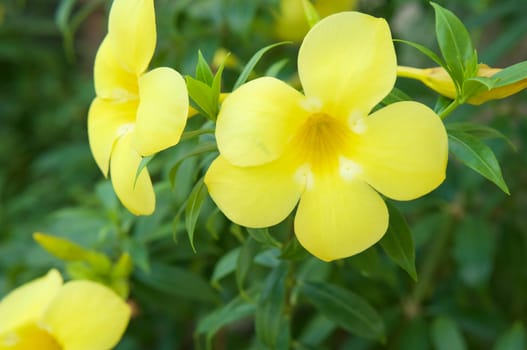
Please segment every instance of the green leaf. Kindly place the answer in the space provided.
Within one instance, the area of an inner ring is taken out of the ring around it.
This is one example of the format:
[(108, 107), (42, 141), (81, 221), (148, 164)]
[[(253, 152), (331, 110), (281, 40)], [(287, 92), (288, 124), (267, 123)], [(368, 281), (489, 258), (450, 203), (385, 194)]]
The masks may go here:
[(170, 168), (169, 173), (169, 180), (172, 188), (175, 188), (176, 179), (177, 173), (180, 167), (186, 159), (215, 151), (217, 151), (217, 146), (215, 141), (209, 141), (207, 142), (201, 142), (196, 146), (186, 153), (180, 156), (174, 165)]
[(436, 350), (465, 350), (466, 348), (465, 342), (460, 331), (455, 322), (450, 319), (445, 317), (442, 317), (435, 320), (432, 325), (432, 339)]
[(264, 76), (277, 77), (278, 75), (287, 64), (290, 60), (286, 58), (284, 58), (272, 64), (266, 71), (264, 75)]
[(269, 228), (258, 228), (260, 229), (252, 228), (247, 228), (247, 230), (250, 236), (258, 242), (264, 245), (265, 246), (269, 246), (281, 248), (281, 243), (276, 240), (269, 232)]
[(312, 1), (306, 0), (302, 0), (302, 3), (304, 11), (305, 16), (308, 24), (311, 29), (316, 23), (320, 21), (320, 16), (316, 9), (311, 2)]
[(209, 66), (209, 65), (203, 56), (201, 50), (198, 50), (198, 61), (196, 67), (195, 75), (196, 79), (204, 83), (209, 86), (211, 86), (213, 81), (213, 74)]
[(148, 164), (154, 157), (156, 155), (149, 155), (151, 156), (142, 157), (142, 158), (139, 165), (135, 175), (134, 184), (134, 189), (139, 176), (141, 172)]
[(417, 281), (417, 274), (415, 264), (415, 251), (413, 239), (407, 223), (404, 217), (396, 207), (389, 203), (387, 205), (389, 212), (389, 226), (387, 232), (381, 240), (380, 243), (383, 249), (389, 257), (409, 274), (414, 281)]
[(216, 129), (210, 129), (206, 128), (204, 129), (199, 129), (195, 130), (187, 131), (183, 133), (180, 139), (180, 142), (183, 141), (192, 139), (200, 136), (206, 134), (214, 134), (215, 130)]
[(412, 101), (413, 99), (401, 90), (397, 88), (394, 87), (391, 91), (381, 102), (383, 105), (387, 105), (398, 102), (407, 101)]
[(436, 35), (438, 44), (448, 68), (447, 71), (451, 73), (453, 80), (461, 87), (463, 81), (468, 78), (475, 76), (477, 72), (477, 57), (469, 33), (461, 21), (450, 11), (433, 2), (431, 2), (435, 12), (436, 30)]
[(192, 272), (188, 269), (170, 265), (159, 262), (152, 262), (150, 272), (146, 273), (140, 270), (135, 271), (134, 276), (137, 280), (150, 287), (170, 295), (196, 301), (215, 303), (219, 302), (217, 295), (209, 284), (198, 274)]
[(272, 349), (276, 348), (279, 336), (284, 323), (284, 310), (286, 294), (286, 279), (288, 271), (288, 266), (285, 262), (275, 268), (267, 278), (259, 298), (256, 310), (255, 319), (255, 331), (260, 341), (265, 345)]
[(303, 260), (310, 256), (309, 254), (298, 241), (294, 235), (290, 240), (285, 243), (282, 248), (282, 253), (280, 258), (286, 260)]
[(338, 286), (327, 283), (313, 282), (302, 281), (299, 286), (301, 293), (305, 295), (321, 314), (347, 330), (352, 332), (357, 335), (366, 338), (377, 339), (384, 343), (385, 340), (385, 328), (383, 320), (377, 312), (366, 300), (350, 291)]
[(255, 310), (255, 304), (250, 303), (245, 299), (239, 296), (227, 304), (211, 312), (197, 323), (196, 334), (206, 334), (210, 340), (221, 328), (234, 322), (252, 315)]
[(494, 350), (523, 350), (527, 348), (527, 343), (525, 330), (523, 325), (519, 322), (517, 322), (506, 332), (499, 337), (493, 349)]
[(203, 204), (208, 193), (207, 189), (204, 183), (204, 178), (201, 178), (195, 185), (193, 189), (189, 195), (188, 199), (186, 203), (185, 214), (185, 225), (191, 246), (194, 252), (196, 251), (194, 244), (194, 237), (195, 227)]
[(240, 254), (241, 248), (237, 247), (229, 252), (222, 256), (216, 264), (211, 278), (211, 283), (214, 285), (219, 286), (218, 284), (219, 280), (226, 276), (235, 271), (237, 264), (238, 258)]
[(463, 82), (462, 95), (459, 100), (461, 104), (468, 100), (473, 96), (477, 95), (483, 92), (487, 92), (493, 88), (494, 83), (492, 78), (480, 77), (473, 77), (468, 79)]
[(491, 77), (494, 81), (494, 87), (500, 87), (508, 85), (513, 84), (521, 80), (527, 79), (527, 61), (523, 61), (508, 67), (507, 67), (495, 74)]
[(236, 280), (238, 288), (243, 294), (244, 290), (244, 283), (247, 276), (248, 272), (251, 267), (253, 263), (254, 258), (259, 250), (260, 246), (253, 238), (247, 237), (241, 248), (237, 261), (236, 268)]
[(469, 134), (462, 132), (450, 130), (449, 133), (449, 146), (450, 150), (460, 161), (486, 178), (494, 183), (503, 191), (508, 194), (510, 194), (509, 190), (503, 178), (499, 164), (492, 150), (477, 138)]
[(306, 345), (313, 349), (320, 347), (324, 340), (328, 338), (331, 333), (335, 330), (336, 324), (332, 321), (325, 317), (321, 315), (315, 315), (309, 322), (302, 332), (299, 337), (299, 341), (304, 345)]
[(447, 66), (445, 62), (435, 53), (426, 47), (420, 44), (419, 44), (409, 41), (398, 39), (393, 39), (394, 42), (398, 42), (403, 43), (412, 47), (418, 50), (437, 64), (442, 67), (446, 69), (447, 69)]
[(136, 266), (144, 272), (149, 274), (150, 270), (150, 259), (148, 250), (146, 244), (143, 243), (131, 238), (127, 238), (122, 242), (124, 251), (129, 253), (135, 266)]
[(486, 125), (478, 123), (470, 122), (457, 122), (445, 124), (447, 131), (458, 131), (470, 134), (480, 139), (501, 139), (505, 141), (512, 149), (516, 151), (517, 149), (513, 142), (506, 136), (498, 130)]
[(215, 104), (211, 87), (205, 83), (199, 80), (193, 78), (189, 76), (186, 76), (187, 90), (188, 88), (189, 95), (192, 100), (196, 105), (197, 109), (204, 115), (213, 120), (214, 120), (217, 113), (217, 101)]
[(286, 44), (290, 44), (292, 42), (280, 42), (273, 44), (269, 45), (257, 51), (251, 58), (245, 66), (242, 71), (240, 75), (236, 81), (233, 87), (233, 91), (235, 90), (247, 81), (249, 75), (253, 70), (256, 65), (266, 52), (267, 52), (273, 48)]

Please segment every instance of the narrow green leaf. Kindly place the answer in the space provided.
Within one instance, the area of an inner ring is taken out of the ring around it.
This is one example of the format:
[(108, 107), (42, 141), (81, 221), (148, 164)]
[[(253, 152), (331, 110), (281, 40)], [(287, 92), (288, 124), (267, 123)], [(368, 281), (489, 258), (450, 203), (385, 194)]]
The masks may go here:
[(417, 281), (417, 273), (415, 265), (415, 251), (413, 239), (407, 223), (404, 217), (396, 207), (387, 202), (387, 206), (389, 211), (389, 226), (387, 232), (381, 240), (380, 243), (383, 249), (389, 257), (409, 274), (414, 281)]
[(501, 139), (505, 141), (512, 149), (516, 151), (517, 149), (513, 142), (506, 136), (498, 130), (486, 125), (478, 123), (468, 122), (458, 122), (454, 123), (449, 123), (445, 125), (448, 131), (458, 131), (470, 134), (480, 139)]
[(313, 4), (308, 0), (302, 0), (303, 7), (305, 16), (308, 24), (311, 29), (316, 23), (320, 21), (320, 16)]
[(204, 178), (201, 178), (195, 185), (188, 198), (185, 210), (185, 225), (191, 246), (194, 252), (196, 252), (194, 241), (194, 237), (195, 227), (204, 201), (207, 196), (208, 192), (206, 187), (204, 183)]
[(321, 315), (315, 315), (309, 322), (300, 335), (299, 340), (303, 345), (307, 345), (311, 349), (320, 348), (320, 347), (324, 340), (328, 338), (331, 333), (335, 330), (336, 326), (334, 322), (325, 317)]
[(255, 304), (250, 303), (245, 299), (239, 296), (227, 304), (211, 312), (197, 323), (196, 334), (207, 334), (208, 339), (212, 337), (223, 327), (253, 314), (255, 310)]
[(195, 73), (196, 79), (210, 86), (212, 85), (213, 78), (213, 74), (209, 66), (209, 65), (203, 56), (201, 50), (198, 50), (198, 59)]
[(205, 128), (207, 129), (199, 129), (195, 130), (187, 131), (183, 133), (180, 139), (180, 142), (183, 141), (195, 138), (205, 134), (214, 134), (215, 130), (216, 129), (209, 129)]
[(419, 44), (409, 41), (398, 39), (393, 39), (394, 42), (399, 42), (410, 46), (418, 50), (433, 61), (438, 65), (446, 69), (447, 69), (447, 66), (445, 62), (435, 53), (426, 47), (420, 44)]
[(122, 242), (123, 247), (123, 251), (127, 252), (131, 257), (134, 265), (138, 267), (142, 271), (145, 273), (150, 273), (151, 268), (150, 265), (150, 258), (148, 250), (146, 244), (142, 242), (137, 241), (136, 239), (128, 238)]
[(313, 282), (308, 282), (304, 281), (299, 284), (301, 294), (304, 294), (320, 313), (340, 326), (362, 337), (381, 340), (381, 342), (385, 342), (385, 328), (383, 320), (377, 312), (366, 300), (350, 291), (338, 286), (327, 283)]
[(187, 90), (188, 88), (189, 95), (192, 100), (196, 105), (197, 109), (203, 114), (214, 121), (215, 115), (215, 110), (216, 108), (213, 103), (212, 88), (205, 83), (199, 80), (193, 78), (189, 76), (186, 76)]
[(401, 90), (397, 88), (394, 87), (391, 91), (381, 102), (381, 104), (386, 105), (387, 105), (398, 102), (405, 101), (412, 101), (413, 99)]
[(244, 283), (247, 276), (248, 272), (251, 267), (253, 263), (254, 258), (259, 250), (260, 246), (252, 237), (247, 237), (241, 248), (237, 261), (236, 268), (236, 280), (238, 288), (244, 294)]
[(488, 91), (493, 88), (494, 80), (490, 78), (482, 77), (474, 77), (467, 79), (463, 82), (462, 91), (462, 95), (460, 98), (460, 103), (464, 103), (468, 100), (473, 96), (480, 94), (480, 93)]
[(170, 168), (169, 173), (169, 180), (172, 188), (175, 188), (176, 179), (177, 173), (179, 169), (183, 162), (189, 158), (209, 153), (217, 150), (217, 146), (215, 141), (210, 141), (206, 142), (199, 143), (196, 147), (194, 147), (186, 153), (180, 156), (174, 165)]
[(237, 247), (227, 253), (221, 257), (215, 266), (211, 279), (211, 283), (217, 286), (220, 279), (224, 278), (226, 276), (235, 271), (237, 265), (237, 261), (240, 254), (241, 248)]
[(284, 310), (286, 294), (286, 279), (288, 271), (288, 266), (285, 262), (275, 268), (267, 278), (257, 304), (255, 316), (255, 329), (257, 336), (262, 343), (272, 349), (277, 348), (277, 344), (281, 329), (284, 323)]
[(454, 321), (446, 317), (442, 317), (435, 320), (432, 325), (432, 339), (436, 350), (464, 350), (467, 348), (465, 342), (459, 329)]
[(477, 57), (475, 60), (475, 51), (469, 34), (466, 28), (460, 20), (450, 11), (433, 2), (431, 2), (435, 12), (436, 30), (436, 35), (438, 44), (444, 59), (448, 67), (447, 71), (451, 72), (452, 78), (460, 87), (465, 79), (475, 76), (477, 72)]
[(142, 171), (154, 157), (156, 155), (152, 155), (150, 156), (142, 157), (142, 158), (139, 165), (135, 175), (134, 184), (134, 189), (137, 182), (137, 180)]
[(285, 243), (282, 248), (282, 253), (280, 258), (286, 260), (304, 260), (310, 255), (307, 252), (294, 236), (290, 240)]
[(245, 66), (242, 71), (240, 75), (234, 84), (233, 91), (235, 90), (247, 81), (249, 75), (253, 70), (256, 65), (266, 52), (267, 52), (273, 48), (286, 44), (290, 44), (292, 42), (281, 42), (269, 45), (257, 51), (251, 58)]
[(525, 330), (524, 326), (519, 322), (517, 322), (506, 332), (499, 337), (493, 349), (494, 350), (523, 350), (527, 348), (527, 342)]
[(55, 21), (58, 27), (63, 34), (69, 31), (69, 22), (71, 14), (72, 14), (73, 8), (77, 0), (62, 0), (59, 5), (55, 14)]
[(466, 165), (494, 183), (503, 191), (508, 194), (510, 194), (509, 190), (503, 178), (500, 166), (492, 150), (477, 138), (469, 134), (462, 132), (450, 130), (449, 133), (449, 147), (451, 152), (461, 161)]
[(523, 61), (518, 63), (511, 66), (507, 67), (495, 74), (491, 77), (495, 82), (493, 87), (500, 87), (508, 85), (513, 84), (521, 80), (527, 79), (527, 61)]
[(217, 120), (217, 115), (219, 111), (219, 100), (221, 91), (222, 73), (223, 75), (224, 66), (223, 62), (218, 69), (213, 79), (211, 87), (212, 94), (211, 95), (213, 107), (214, 107), (213, 112), (213, 120)]
[(281, 248), (281, 243), (276, 240), (269, 232), (268, 228), (254, 229), (256, 228), (247, 228), (247, 230), (250, 236), (257, 241), (265, 246), (269, 246)]
[(286, 58), (284, 58), (272, 64), (267, 70), (264, 74), (264, 76), (277, 77), (278, 75), (287, 64), (290, 60)]

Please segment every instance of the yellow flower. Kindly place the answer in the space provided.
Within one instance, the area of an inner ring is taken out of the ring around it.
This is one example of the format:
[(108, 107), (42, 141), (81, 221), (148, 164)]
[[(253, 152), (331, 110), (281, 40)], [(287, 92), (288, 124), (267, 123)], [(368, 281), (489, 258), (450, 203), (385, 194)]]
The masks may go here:
[(152, 155), (178, 143), (186, 122), (189, 107), (188, 94), (184, 80), (178, 72), (170, 68), (162, 67), (145, 72), (154, 52), (156, 40), (155, 16), (153, 0), (115, 0), (110, 11), (108, 32), (97, 53), (94, 68), (95, 91), (97, 96), (92, 102), (88, 117), (88, 133), (91, 150), (98, 166), (106, 177), (110, 169), (112, 183), (116, 193), (123, 205), (136, 215), (147, 215), (152, 213), (155, 207), (155, 196), (148, 171), (145, 167), (136, 179), (137, 170), (143, 156)]
[(218, 115), (216, 135), (220, 156), (213, 161), (205, 178), (211, 197), (232, 222), (249, 227), (266, 227), (277, 224), (289, 215), (299, 202), (295, 218), (295, 232), (300, 243), (315, 256), (326, 261), (350, 256), (368, 248), (382, 237), (388, 226), (388, 211), (382, 198), (375, 190), (388, 197), (399, 200), (410, 200), (430, 192), (442, 182), (445, 176), (448, 143), (445, 129), (439, 117), (426, 106), (416, 102), (401, 102), (392, 104), (369, 115), (372, 110), (391, 90), (396, 78), (396, 58), (389, 28), (385, 20), (356, 12), (344, 12), (327, 17), (312, 28), (301, 45), (298, 60), (298, 69), (304, 95), (276, 78), (267, 77), (256, 79), (242, 86), (226, 98)]
[[(309, 25), (307, 21), (302, 0), (281, 0), (280, 5), (279, 12), (276, 18), (276, 30), (278, 37), (284, 40), (300, 41), (309, 30)], [(318, 0), (314, 2), (314, 6), (321, 18), (325, 17), (331, 14), (352, 9), (355, 7), (357, 0)]]
[[(420, 81), (433, 90), (446, 97), (452, 99), (456, 99), (456, 90), (453, 81), (446, 71), (442, 67), (438, 67), (422, 69), (404, 66), (398, 66), (397, 72), (398, 76), (420, 80)], [(488, 91), (484, 91), (475, 95), (468, 99), (468, 104), (479, 105), (493, 99), (502, 99), (517, 93), (527, 87), (527, 78), (514, 83), (494, 88)], [(479, 64), (478, 72), (477, 76), (482, 77), (491, 77), (503, 69), (497, 68), (492, 68), (484, 64)]]
[(17, 288), (5, 297), (0, 303), (0, 350), (104, 350), (112, 348), (117, 344), (125, 330), (129, 320), (131, 311), (129, 306), (112, 291), (106, 287), (94, 282), (80, 280), (63, 283), (61, 275), (55, 270), (50, 270), (46, 276), (34, 280)]

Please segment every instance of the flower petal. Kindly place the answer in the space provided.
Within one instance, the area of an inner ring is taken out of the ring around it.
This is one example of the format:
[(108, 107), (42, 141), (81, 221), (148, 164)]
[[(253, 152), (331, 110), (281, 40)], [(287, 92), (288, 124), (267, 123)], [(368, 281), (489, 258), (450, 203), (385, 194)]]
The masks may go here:
[(136, 174), (142, 158), (133, 146), (132, 142), (134, 135), (134, 131), (129, 131), (119, 138), (115, 144), (110, 162), (112, 183), (117, 196), (125, 207), (132, 213), (136, 215), (149, 215), (155, 210), (155, 195), (147, 168), (143, 168), (136, 180)]
[(234, 165), (243, 166), (250, 166), (263, 164), (279, 158), (288, 143), (300, 125), (308, 116), (308, 112), (301, 107), (303, 97), (300, 93), (278, 79), (267, 77), (251, 80), (239, 88), (226, 98), (222, 105), (217, 121), (216, 138), (221, 155)]
[(110, 289), (95, 282), (78, 280), (66, 283), (60, 290), (43, 315), (42, 322), (59, 341), (65, 349), (78, 350), (104, 350), (112, 348), (117, 344), (125, 330), (129, 320), (131, 312), (130, 307)]
[(60, 274), (56, 269), (51, 269), (45, 276), (29, 282), (17, 288), (7, 295), (0, 303), (0, 334), (5, 332), (12, 331), (16, 328), (28, 322), (36, 322), (39, 318), (44, 310), (58, 292), (62, 285), (62, 278)]
[(253, 167), (238, 167), (230, 164), (224, 157), (220, 156), (213, 161), (205, 177), (205, 183), (212, 198), (224, 214), (233, 222), (248, 227), (265, 227), (277, 224), (286, 218), (296, 205), (304, 186), (301, 180), (296, 178), (294, 170), (289, 162), (285, 162), (281, 159), (264, 165)]
[(441, 184), (445, 177), (448, 154), (448, 139), (443, 123), (433, 111), (424, 105), (416, 102), (400, 102), (389, 105), (364, 119), (365, 129), (357, 145), (355, 161), (363, 168), (363, 178), (378, 191), (391, 198), (399, 200), (408, 200), (417, 198), (431, 191)]
[(162, 67), (153, 70), (141, 76), (139, 82), (140, 101), (137, 113), (136, 126), (136, 137), (135, 144), (137, 149), (141, 155), (146, 156), (161, 151), (178, 143), (186, 123), (189, 107), (188, 94), (184, 79), (178, 72), (170, 68)]
[(117, 100), (121, 101), (126, 100), (134, 99), (138, 97), (138, 80), (137, 75), (129, 72), (123, 68), (120, 63), (115, 57), (110, 41), (107, 35), (101, 44), (96, 54), (94, 66), (94, 80), (96, 95), (101, 98)]
[(116, 140), (122, 132), (122, 129), (132, 124), (134, 121), (137, 108), (137, 101), (120, 102), (116, 102), (99, 98), (95, 98), (92, 103), (88, 115), (88, 135), (90, 147), (95, 160), (97, 164), (106, 177), (108, 172), (110, 158), (114, 144)]
[(333, 176), (328, 175), (315, 177), (313, 183), (307, 187), (300, 200), (295, 219), (295, 233), (300, 243), (312, 254), (322, 260), (327, 261), (348, 257), (361, 252), (379, 241), (386, 231), (388, 226), (388, 212), (385, 204), (381, 197), (369, 186), (364, 182), (358, 179), (345, 180), (337, 174)]
[(298, 60), (298, 69), (305, 95), (309, 98), (319, 100), (322, 104), (322, 111), (335, 117), (346, 118), (352, 115), (367, 115), (371, 109), (387, 95), (393, 87), (396, 79), (396, 58), (389, 27), (385, 20), (356, 12), (343, 12), (328, 17), (317, 23), (307, 34), (300, 48)]
[(124, 68), (131, 73), (138, 75), (145, 71), (154, 53), (156, 42), (156, 31), (155, 14), (153, 0), (114, 0), (109, 17), (109, 36), (114, 54), (119, 60)]

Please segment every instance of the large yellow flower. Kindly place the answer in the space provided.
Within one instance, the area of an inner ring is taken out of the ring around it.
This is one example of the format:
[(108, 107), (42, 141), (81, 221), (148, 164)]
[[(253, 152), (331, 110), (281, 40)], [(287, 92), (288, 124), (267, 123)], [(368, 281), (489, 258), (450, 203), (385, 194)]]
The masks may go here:
[[(427, 86), (442, 95), (454, 100), (457, 94), (454, 83), (449, 75), (444, 68), (438, 67), (421, 69), (412, 67), (403, 66), (399, 66), (397, 72), (400, 77), (410, 78), (419, 80)], [(502, 86), (478, 93), (468, 99), (468, 104), (479, 105), (490, 100), (506, 98), (527, 88), (527, 79), (523, 79), (511, 84)], [(485, 64), (479, 64), (477, 77), (491, 77), (501, 71), (501, 68), (492, 68)]]
[(91, 105), (88, 118), (88, 134), (91, 149), (97, 164), (106, 177), (110, 169), (112, 183), (116, 193), (123, 205), (136, 215), (146, 215), (152, 213), (155, 207), (155, 196), (150, 178), (146, 168), (142, 170), (136, 181), (136, 174), (142, 157), (154, 154), (178, 143), (186, 122), (189, 104), (185, 81), (178, 72), (170, 68), (164, 67), (145, 72), (154, 52), (156, 40), (155, 14), (152, 0), (115, 0), (110, 11), (108, 33), (104, 39), (96, 55), (94, 70), (96, 96)]
[(117, 344), (125, 330), (130, 317), (130, 307), (112, 291), (106, 287), (92, 281), (73, 281), (63, 284), (62, 278), (56, 270), (51, 270), (47, 275), (19, 287), (6, 296), (0, 303), (0, 350), (108, 350)]
[(393, 199), (408, 200), (424, 195), (438, 186), (445, 177), (448, 144), (445, 129), (439, 117), (426, 106), (415, 102), (394, 103), (369, 115), (373, 108), (393, 87), (396, 77), (396, 58), (389, 28), (385, 20), (356, 12), (345, 12), (327, 17), (314, 26), (306, 36), (301, 46), (298, 59), (299, 76), (304, 90), (303, 94), (274, 78), (266, 77), (253, 80), (236, 90), (224, 101), (218, 117), (216, 134), (220, 155), (211, 165), (205, 178), (211, 196), (219, 207), (233, 222), (249, 227), (267, 227), (278, 223), (288, 216), (299, 202), (295, 219), (295, 232), (301, 244), (314, 255), (327, 261), (353, 255), (366, 249), (379, 240), (388, 228), (388, 211), (382, 198), (375, 190)]

